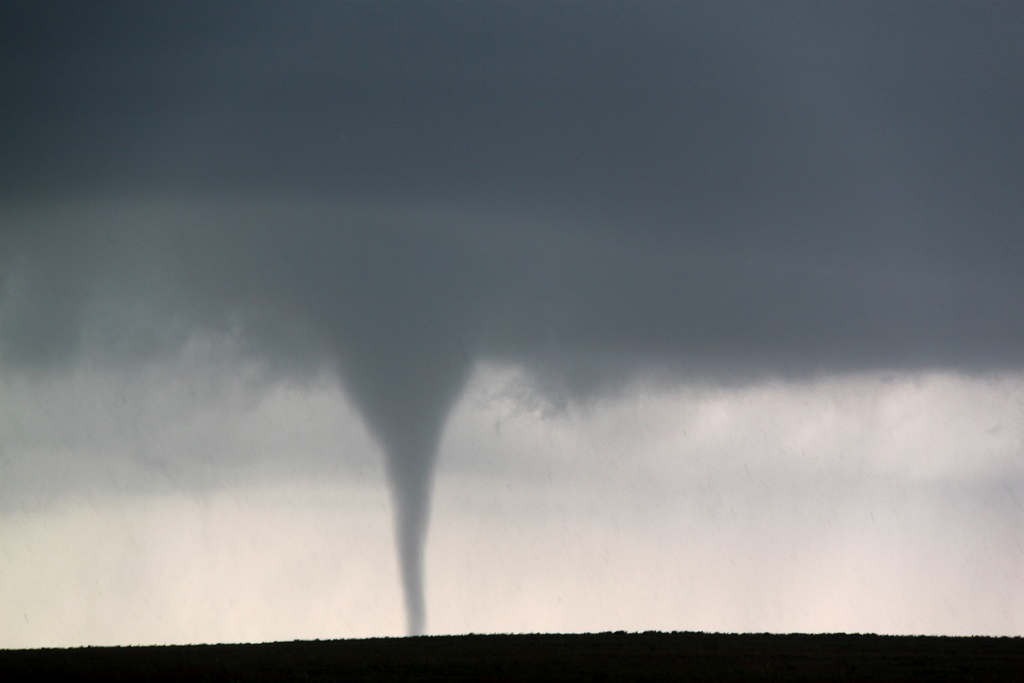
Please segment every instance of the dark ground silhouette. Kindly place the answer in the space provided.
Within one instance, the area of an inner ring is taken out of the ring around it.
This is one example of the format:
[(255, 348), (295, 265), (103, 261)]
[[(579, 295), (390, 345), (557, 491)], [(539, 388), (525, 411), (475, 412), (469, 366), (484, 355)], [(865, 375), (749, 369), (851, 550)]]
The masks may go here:
[(736, 681), (755, 680), (816, 681), (1024, 681), (1024, 638), (922, 637), (830, 634), (826, 635), (715, 634), (689, 633), (610, 633), (579, 635), (481, 635), (226, 645), (59, 649), (0, 651), (0, 677), (12, 680), (52, 676), (61, 681), (175, 680), (210, 681), (391, 681), (483, 680), (487, 681), (557, 680), (570, 681), (628, 680)]

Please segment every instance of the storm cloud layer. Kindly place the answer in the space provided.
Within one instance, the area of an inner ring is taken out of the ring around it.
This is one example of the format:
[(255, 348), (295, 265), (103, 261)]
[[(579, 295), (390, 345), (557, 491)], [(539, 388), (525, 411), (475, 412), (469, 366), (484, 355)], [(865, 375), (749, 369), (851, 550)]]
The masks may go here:
[(0, 371), (9, 376), (63, 372), (86, 360), (110, 367), (136, 367), (179, 354), (193, 338), (215, 339), (260, 364), (271, 379), (306, 380), (325, 370), (337, 374), (385, 453), (399, 525), (411, 631), (422, 631), (421, 561), (434, 461), (445, 420), (475, 364), (493, 362), (522, 367), (555, 405), (600, 395), (640, 374), (665, 382), (696, 380), (744, 384), (771, 377), (802, 379), (864, 370), (990, 373), (1024, 366), (1024, 135), (1023, 11), (1018, 4), (621, 3), (547, 4), (300, 3), (50, 4), (7, 2), (0, 15)]
[(20, 3), (5, 5), (3, 196), (4, 344), (6, 362), (46, 364), (75, 353), (104, 285), (150, 309), (165, 304), (183, 326), (224, 327), (229, 316), (249, 338), (276, 334), (259, 326), (280, 316), (329, 348), (350, 330), (371, 327), (397, 338), (443, 328), (457, 340), (433, 339), (475, 358), (498, 355), (530, 364), (541, 352), (607, 354), (594, 368), (643, 357), (681, 359), (688, 365), (824, 371), (882, 365), (981, 369), (1019, 364), (1022, 158), (1020, 11), (1015, 5), (958, 6), (675, 6), (426, 6), (224, 4), (145, 8), (115, 3), (45, 12)]

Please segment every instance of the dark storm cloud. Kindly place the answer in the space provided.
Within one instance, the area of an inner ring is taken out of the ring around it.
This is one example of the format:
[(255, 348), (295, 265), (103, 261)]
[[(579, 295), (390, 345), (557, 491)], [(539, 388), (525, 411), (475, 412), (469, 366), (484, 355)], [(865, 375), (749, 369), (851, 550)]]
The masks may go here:
[[(612, 368), (618, 355), (685, 359), (688, 364), (785, 370), (934, 365), (977, 369), (1020, 364), (1022, 329), (1021, 227), (1024, 144), (1016, 131), (1024, 115), (1021, 13), (1016, 5), (701, 5), (474, 5), (276, 4), (47, 6), (5, 5), (0, 186), (8, 206), (144, 198), (299, 204), (311, 200), (404, 207), (400, 218), (295, 217), (189, 216), (152, 238), (176, 243), (157, 250), (130, 225), (131, 254), (119, 253), (101, 219), (88, 230), (72, 218), (48, 230), (5, 219), (3, 264), (6, 296), (4, 355), (71, 353), (94, 276), (103, 278), (111, 260), (153, 259), (167, 275), (206, 289), (179, 303), (203, 324), (230, 314), (299, 316), (299, 325), (345, 327), (363, 311), (449, 319), (468, 354), (529, 360), (542, 345), (550, 360), (592, 351), (597, 366)], [(417, 207), (460, 213), (421, 220)], [(129, 283), (149, 267), (118, 266)]]
[[(66, 368), (84, 353), (123, 365), (177, 350), (194, 335), (220, 335), (288, 377), (335, 368), (384, 449), (398, 506), (407, 585), (414, 585), (439, 432), (475, 361), (496, 360), (523, 365), (550, 394), (564, 398), (598, 391), (638, 371), (674, 371), (733, 380), (885, 368), (987, 371), (1020, 367), (1024, 358), (1024, 199), (1024, 54), (1019, 4), (603, 3), (303, 3), (47, 4), (7, 2), (0, 11), (0, 361), (4, 370)], [(411, 631), (422, 627), (422, 596), (408, 596)]]

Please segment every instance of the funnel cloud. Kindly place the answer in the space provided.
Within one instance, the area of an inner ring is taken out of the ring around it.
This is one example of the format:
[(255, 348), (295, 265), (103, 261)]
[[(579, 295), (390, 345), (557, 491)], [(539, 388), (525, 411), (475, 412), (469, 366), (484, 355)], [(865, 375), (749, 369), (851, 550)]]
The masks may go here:
[(384, 451), (393, 500), (396, 537), (406, 604), (409, 635), (422, 635), (425, 625), (425, 608), (423, 590), (423, 555), (429, 520), (431, 492), (439, 442), (448, 413), (466, 380), (469, 369), (469, 359), (461, 345), (459, 328), (437, 313), (446, 302), (422, 297), (422, 289), (394, 293), (395, 299), (375, 304), (387, 310), (401, 310), (409, 313), (382, 319), (380, 325), (349, 330), (338, 330), (338, 355), (342, 380)]
[(263, 381), (304, 383), (328, 373), (341, 383), (385, 457), (410, 635), (427, 631), (423, 568), (434, 475), (447, 419), (475, 368), (487, 363), (521, 368), (535, 393), (557, 408), (612, 394), (638, 378), (662, 385), (748, 386), (779, 379), (798, 382), (865, 371), (911, 373), (938, 370), (984, 377), (1024, 367), (1024, 237), (1020, 188), (1024, 179), (1024, 75), (1019, 54), (1024, 15), (1018, 3), (623, 3), (557, 4), (184, 2), (166, 6), (113, 2), (97, 5), (12, 3), (0, 7), (0, 132), (0, 374), (34, 381), (87, 366), (131, 374), (205, 339), (259, 365)]

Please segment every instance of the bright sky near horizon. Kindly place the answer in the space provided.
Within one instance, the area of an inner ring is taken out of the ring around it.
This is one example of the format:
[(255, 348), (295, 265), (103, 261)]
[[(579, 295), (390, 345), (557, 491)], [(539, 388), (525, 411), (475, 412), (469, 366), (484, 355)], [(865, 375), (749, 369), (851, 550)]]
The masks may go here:
[[(1021, 635), (1024, 625), (1023, 565), (1018, 469), (1024, 422), (1024, 377), (969, 379), (937, 374), (908, 378), (864, 376), (792, 386), (781, 384), (738, 390), (630, 391), (615, 399), (559, 412), (523, 405), (521, 379), (510, 369), (486, 368), (475, 374), (444, 435), (426, 563), (430, 633), (667, 630)], [(328, 383), (303, 388), (278, 386), (250, 402), (240, 379), (205, 379), (174, 373), (159, 383), (160, 391), (129, 404), (111, 400), (120, 388), (101, 376), (82, 376), (33, 391), (4, 384), (4, 395), (20, 395), (24, 402), (7, 410), (0, 428), (26, 437), (41, 428), (38, 405), (50, 406), (48, 419), (78, 426), (62, 438), (44, 437), (8, 448), (6, 465), (46, 462), (43, 473), (14, 472), (14, 480), (44, 493), (72, 448), (101, 463), (101, 479), (148, 480), (154, 491), (80, 494), (67, 500), (4, 512), (0, 522), (4, 576), (0, 638), (5, 647), (252, 641), (402, 635), (404, 624), (384, 477), (374, 446), (344, 394)], [(147, 447), (243, 459), (235, 484), (207, 483), (202, 493), (183, 485), (172, 460), (133, 461)], [(115, 407), (96, 426), (95, 396)]]
[(1018, 3), (506, 3), (217, 2), (0, 5), (0, 460), (0, 647), (283, 640), (425, 633), (652, 630), (859, 632), (1024, 635), (1024, 144), (1023, 10)]

